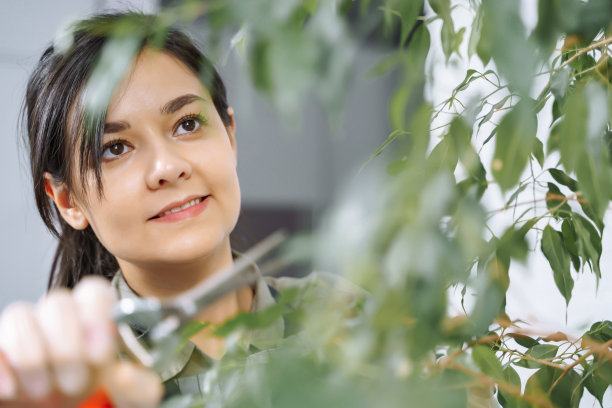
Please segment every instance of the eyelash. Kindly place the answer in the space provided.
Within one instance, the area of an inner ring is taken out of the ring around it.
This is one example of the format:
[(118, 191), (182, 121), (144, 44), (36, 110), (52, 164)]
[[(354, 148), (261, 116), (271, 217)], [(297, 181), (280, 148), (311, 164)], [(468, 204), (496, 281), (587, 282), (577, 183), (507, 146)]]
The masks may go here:
[[(187, 133), (192, 133), (198, 130), (199, 128), (207, 123), (206, 119), (202, 115), (198, 113), (190, 113), (180, 118), (175, 126), (173, 130), (173, 134), (176, 134), (180, 126), (186, 122), (192, 120), (196, 121), (198, 124), (198, 128), (192, 131), (188, 131)], [(101, 153), (103, 158), (106, 151), (111, 147), (118, 144), (122, 144), (129, 148), (131, 144), (124, 139), (117, 138), (109, 141), (103, 145)], [(113, 157), (105, 160), (113, 160), (123, 155), (124, 153)]]
[[(191, 113), (185, 115), (178, 120), (173, 131), (174, 135), (182, 124), (187, 121), (192, 120), (196, 121), (199, 125), (200, 126), (204, 126), (207, 122), (207, 121), (201, 114), (197, 113)], [(189, 133), (196, 132), (199, 128), (195, 130), (187, 133)]]

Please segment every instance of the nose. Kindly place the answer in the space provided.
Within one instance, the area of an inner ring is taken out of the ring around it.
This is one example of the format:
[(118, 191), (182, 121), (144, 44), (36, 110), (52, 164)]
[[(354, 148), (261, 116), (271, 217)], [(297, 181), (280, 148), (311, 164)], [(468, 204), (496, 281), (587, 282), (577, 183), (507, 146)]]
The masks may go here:
[(181, 152), (180, 147), (172, 146), (172, 142), (168, 141), (164, 141), (152, 146), (152, 156), (150, 160), (150, 164), (146, 176), (146, 182), (148, 187), (153, 190), (158, 189), (166, 185), (173, 185), (189, 178), (192, 172), (192, 167), (190, 163)]

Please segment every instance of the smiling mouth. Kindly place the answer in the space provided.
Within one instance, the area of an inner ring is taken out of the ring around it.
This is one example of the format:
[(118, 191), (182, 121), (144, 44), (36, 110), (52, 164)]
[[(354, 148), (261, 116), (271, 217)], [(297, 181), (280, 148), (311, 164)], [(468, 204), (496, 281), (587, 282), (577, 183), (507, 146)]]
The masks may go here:
[(209, 196), (204, 196), (189, 201), (186, 203), (180, 206), (175, 207), (169, 210), (163, 212), (149, 219), (152, 220), (157, 219), (186, 210), (194, 206), (199, 204), (207, 198)]

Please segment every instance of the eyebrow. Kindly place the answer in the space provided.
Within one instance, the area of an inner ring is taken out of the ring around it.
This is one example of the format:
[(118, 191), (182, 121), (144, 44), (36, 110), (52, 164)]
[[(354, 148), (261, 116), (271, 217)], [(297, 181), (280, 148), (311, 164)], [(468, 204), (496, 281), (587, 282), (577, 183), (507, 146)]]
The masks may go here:
[[(160, 112), (165, 115), (172, 114), (176, 112), (185, 106), (196, 101), (205, 101), (205, 99), (200, 96), (193, 94), (186, 94), (175, 98), (171, 100), (164, 105), (160, 108)], [(129, 123), (122, 121), (118, 122), (108, 122), (104, 124), (104, 133), (117, 133), (125, 130), (130, 128)]]
[(162, 114), (170, 114), (174, 113), (179, 110), (183, 107), (195, 101), (205, 101), (205, 99), (197, 95), (193, 94), (186, 94), (173, 99), (164, 105), (160, 110)]

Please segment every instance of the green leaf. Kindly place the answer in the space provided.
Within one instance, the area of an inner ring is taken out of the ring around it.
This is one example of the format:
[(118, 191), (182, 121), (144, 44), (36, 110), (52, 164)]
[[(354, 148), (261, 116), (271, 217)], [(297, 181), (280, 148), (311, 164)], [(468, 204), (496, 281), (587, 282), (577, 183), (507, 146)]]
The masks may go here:
[(552, 214), (555, 216), (563, 218), (569, 217), (571, 214), (571, 209), (564, 196), (556, 185), (552, 183), (547, 183), (548, 189), (546, 196), (546, 203), (547, 209), (551, 210)]
[(579, 249), (577, 245), (578, 240), (574, 225), (570, 218), (565, 218), (562, 223), (561, 233), (562, 235), (564, 245), (568, 251), (573, 265), (576, 271), (580, 271), (581, 262), (579, 257), (580, 253)]
[(524, 347), (529, 348), (533, 347), (539, 344), (540, 343), (536, 340), (528, 336), (520, 334), (512, 333), (509, 336), (513, 338), (518, 344)]
[(553, 168), (547, 169), (555, 181), (569, 188), (572, 192), (576, 192), (578, 190), (578, 186), (576, 181), (561, 170)]
[(531, 88), (536, 56), (531, 45), (526, 36), (526, 31), (520, 13), (520, 2), (513, 1), (483, 0), (481, 6), (484, 10), (483, 25), (477, 50), (483, 62), (491, 55), (494, 59), (499, 72), (508, 80), (510, 87), (523, 96), (528, 96)]
[(536, 137), (534, 141), (534, 145), (533, 149), (532, 154), (537, 161), (541, 168), (542, 166), (543, 168), (544, 158), (544, 154), (543, 143)]
[(239, 329), (255, 329), (268, 327), (287, 313), (287, 305), (291, 303), (297, 296), (299, 292), (299, 288), (293, 287), (282, 291), (279, 298), (276, 303), (263, 310), (250, 313), (240, 313), (233, 318), (227, 321), (214, 330), (214, 334), (218, 336), (225, 337), (231, 333)]
[(504, 97), (499, 101), (493, 105), (492, 105), (490, 110), (489, 111), (478, 124), (478, 130), (484, 124), (490, 120), (491, 120), (492, 116), (502, 108), (504, 107), (507, 101), (510, 97), (510, 95), (507, 95)]
[(541, 244), (542, 251), (549, 262), (553, 271), (553, 275), (557, 288), (566, 300), (566, 305), (569, 304), (574, 283), (573, 279), (570, 274), (569, 255), (563, 244), (561, 234), (548, 225), (547, 225), (543, 233)]
[[(498, 391), (498, 399), (504, 408), (517, 408), (522, 407), (521, 400), (516, 397), (512, 394), (507, 393), (500, 388)], [(514, 368), (510, 364), (504, 368), (504, 376), (505, 382), (514, 386), (520, 390), (521, 388), (521, 383), (520, 378), (518, 374)]]
[(590, 339), (597, 341), (601, 343), (605, 343), (612, 340), (612, 322), (608, 320), (594, 323), (590, 328), (585, 334), (584, 336)]
[[(470, 36), (468, 43), (468, 55), (470, 58), (476, 53), (478, 44), (479, 43), (482, 29), (483, 12), (481, 8), (478, 8), (477, 14), (475, 18), (471, 29)], [(486, 65), (488, 61), (482, 60), (484, 65)]]
[(195, 335), (205, 328), (210, 325), (209, 323), (200, 321), (191, 321), (182, 327), (179, 333), (179, 336), (181, 340), (180, 346), (181, 350), (187, 342)]
[(587, 131), (586, 126), (586, 122), (588, 115), (587, 105), (581, 92), (575, 92), (570, 95), (563, 109), (565, 114), (559, 125), (559, 148), (561, 155), (561, 161), (563, 165), (568, 172), (574, 172), (585, 150), (584, 143), (585, 143)]
[(586, 219), (578, 214), (573, 214), (573, 218), (577, 239), (577, 244), (578, 252), (585, 262), (588, 262), (598, 279), (601, 278), (600, 264), (599, 266), (602, 250), (601, 237), (593, 225)]
[(565, 95), (569, 85), (570, 75), (569, 69), (567, 67), (555, 72), (551, 77), (551, 91), (557, 101), (562, 101)]
[(491, 166), (494, 177), (504, 191), (515, 186), (517, 183), (532, 151), (536, 137), (537, 123), (536, 115), (533, 111), (531, 104), (524, 102), (520, 102), (512, 111), (503, 118), (498, 128), (494, 158)]
[(603, 407), (603, 398), (605, 393), (608, 388), (609, 384), (602, 378), (596, 375), (594, 372), (596, 370), (596, 366), (590, 366), (590, 368), (585, 370), (584, 379), (584, 383), (589, 392), (599, 401), (601, 406)]
[(505, 207), (509, 207), (512, 203), (513, 202), (517, 199), (518, 195), (528, 187), (528, 184), (522, 184), (514, 191), (507, 201), (505, 205)]
[(363, 165), (362, 168), (366, 166), (370, 161), (377, 157), (394, 141), (399, 137), (404, 136), (410, 133), (399, 129), (397, 129), (391, 133), (381, 145), (374, 150), (368, 159)]
[(434, 173), (441, 169), (446, 169), (452, 173), (454, 172), (458, 162), (458, 154), (456, 146), (453, 142), (451, 137), (447, 134), (442, 141), (437, 144), (432, 151), (427, 160), (426, 167), (426, 173)]
[(492, 351), (489, 347), (482, 345), (476, 345), (472, 351), (472, 357), (474, 361), (483, 373), (497, 380), (505, 380), (504, 371), (501, 364), (494, 351)]

